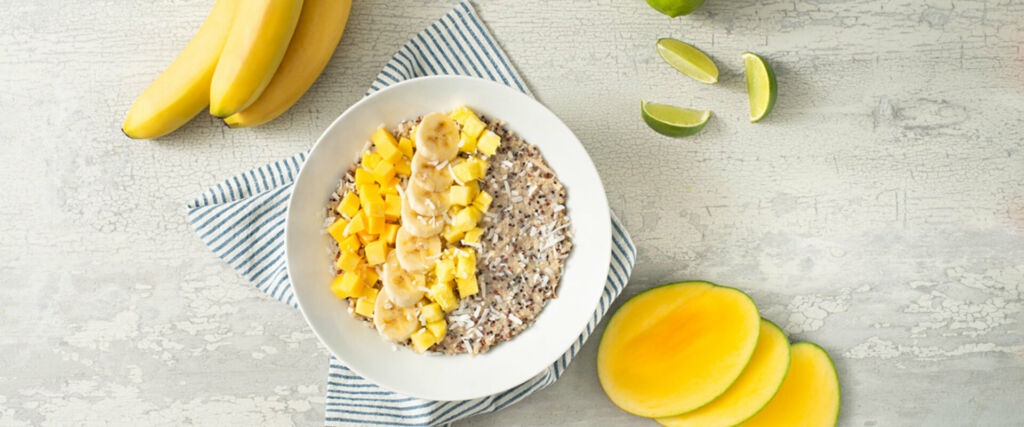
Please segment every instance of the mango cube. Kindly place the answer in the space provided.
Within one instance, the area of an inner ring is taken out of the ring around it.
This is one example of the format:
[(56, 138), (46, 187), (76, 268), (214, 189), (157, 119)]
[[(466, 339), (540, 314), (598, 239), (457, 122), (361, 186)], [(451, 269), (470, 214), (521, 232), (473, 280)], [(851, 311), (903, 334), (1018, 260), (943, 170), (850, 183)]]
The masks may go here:
[(446, 283), (455, 278), (455, 264), (453, 260), (449, 258), (442, 258), (435, 263), (435, 272), (438, 282)]
[(414, 144), (412, 140), (408, 138), (402, 137), (398, 142), (397, 146), (404, 156), (408, 158), (412, 157), (414, 153)]
[(351, 236), (365, 230), (367, 224), (365, 218), (364, 211), (360, 210), (352, 219), (348, 224), (343, 233), (346, 236)]
[(361, 247), (361, 243), (356, 235), (352, 235), (339, 242), (339, 246), (340, 250), (345, 251), (349, 251), (353, 253), (357, 253)]
[(434, 302), (438, 303), (441, 308), (446, 312), (450, 312), (454, 310), (458, 307), (458, 301), (451, 287), (446, 283), (436, 283), (428, 289), (428, 298)]
[(465, 230), (461, 230), (454, 227), (449, 227), (442, 233), (442, 237), (449, 243), (454, 243), (458, 241), (464, 236)]
[(439, 304), (437, 303), (430, 303), (421, 307), (420, 312), (422, 317), (428, 324), (432, 322), (443, 321), (444, 319), (444, 315)]
[(469, 108), (463, 105), (460, 105), (453, 110), (448, 116), (451, 119), (457, 122), (461, 125), (464, 123), (467, 117), (474, 114)]
[(361, 163), (363, 167), (367, 170), (372, 171), (383, 159), (381, 155), (375, 152), (367, 152), (369, 151), (363, 153)]
[(334, 239), (340, 243), (345, 237), (344, 231), (348, 225), (349, 221), (342, 218), (337, 218), (329, 227), (328, 225), (327, 231)]
[(379, 217), (383, 218), (385, 216), (386, 206), (384, 200), (381, 195), (377, 184), (371, 184), (360, 188), (360, 197), (363, 208), (364, 215), (367, 217)]
[[(372, 287), (379, 279), (379, 275), (377, 274), (375, 269), (364, 265), (364, 266), (359, 269), (362, 278), (365, 284)], [(368, 295), (372, 291), (373, 296), (377, 293), (376, 289), (368, 288), (365, 293), (364, 291), (364, 295)]]
[(361, 296), (364, 288), (363, 278), (359, 273), (351, 271), (347, 271), (342, 276), (339, 287), (344, 293), (350, 297), (357, 297)]
[(356, 235), (361, 243), (365, 246), (365, 245), (377, 240), (377, 234), (371, 234), (364, 230), (360, 232)]
[(462, 132), (458, 146), (460, 152), (469, 153), (471, 154), (476, 152), (478, 143), (477, 138), (470, 136)]
[(338, 274), (332, 282), (330, 286), (331, 291), (340, 299), (346, 299), (349, 295), (342, 289), (341, 284), (342, 280), (344, 276)]
[(371, 138), (371, 140), (375, 145), (377, 153), (379, 153), (384, 160), (391, 162), (398, 160), (403, 154), (399, 148), (398, 143), (392, 134), (382, 127), (375, 132)]
[(486, 124), (482, 121), (474, 114), (466, 117), (462, 128), (462, 132), (467, 135), (475, 139), (478, 138), (483, 131), (486, 127)]
[(368, 219), (367, 229), (367, 233), (371, 234), (378, 235), (386, 231), (386, 220), (384, 216), (373, 216)]
[(397, 224), (390, 223), (385, 225), (385, 231), (381, 234), (381, 238), (385, 240), (389, 244), (395, 244), (397, 233), (401, 225)]
[(401, 217), (401, 208), (402, 202), (399, 194), (386, 194), (384, 197), (385, 206), (384, 217), (393, 221)]
[(404, 177), (407, 177), (411, 175), (411, 162), (408, 158), (403, 158), (395, 163), (396, 175)]
[(475, 244), (479, 244), (484, 230), (480, 227), (476, 227), (466, 232), (462, 240), (465, 243)]
[(452, 226), (453, 229), (463, 231), (467, 231), (475, 227), (482, 217), (482, 211), (474, 206), (467, 206), (456, 213)]
[(355, 172), (355, 187), (359, 188), (374, 182), (373, 174), (368, 170), (359, 168)]
[(466, 183), (476, 179), (478, 169), (475, 164), (468, 161), (463, 161), (451, 167), (455, 178), (460, 182)]
[(457, 258), (456, 275), (457, 278), (462, 278), (475, 277), (476, 269), (476, 258), (475, 253), (472, 249), (464, 251), (464, 254), (460, 254)]
[(344, 215), (345, 217), (352, 218), (360, 208), (360, 199), (353, 192), (348, 191), (336, 208), (336, 211), (340, 214)]
[(472, 173), (474, 179), (481, 179), (486, 176), (489, 165), (487, 161), (477, 157), (470, 157), (466, 162), (473, 166)]
[(343, 250), (337, 260), (335, 265), (336, 269), (348, 272), (354, 271), (359, 265), (362, 259), (356, 253), (348, 251)]
[(374, 313), (375, 301), (371, 301), (365, 297), (357, 299), (354, 312), (368, 318), (372, 318)]
[(476, 195), (471, 187), (464, 185), (454, 185), (449, 188), (449, 199), (451, 204), (455, 205), (466, 206), (472, 203), (473, 200)]
[(479, 193), (473, 201), (473, 206), (477, 208), (482, 212), (486, 212), (494, 198), (488, 193), (485, 191)]
[(400, 184), (400, 178), (394, 177), (382, 184), (381, 182), (380, 191), (381, 195), (384, 196), (390, 194), (399, 195), (398, 188)]
[(367, 265), (373, 266), (376, 265), (383, 264), (387, 257), (389, 250), (388, 243), (382, 240), (377, 240), (366, 245), (365, 250), (365, 254)]
[(410, 337), (413, 349), (418, 353), (422, 353), (426, 351), (437, 342), (435, 335), (430, 331), (426, 329), (420, 329), (411, 335)]
[(387, 160), (382, 160), (372, 171), (375, 180), (383, 185), (391, 181), (391, 179), (395, 177), (397, 172), (393, 163)]
[(478, 293), (479, 291), (478, 283), (475, 275), (464, 278), (460, 278), (456, 279), (459, 292), (460, 298), (465, 298)]
[(445, 320), (441, 319), (441, 320), (429, 322), (427, 323), (426, 328), (428, 330), (433, 334), (439, 343), (445, 337), (447, 330), (447, 324)]
[(494, 155), (500, 146), (501, 137), (487, 129), (478, 139), (477, 144), (478, 151), (487, 156)]

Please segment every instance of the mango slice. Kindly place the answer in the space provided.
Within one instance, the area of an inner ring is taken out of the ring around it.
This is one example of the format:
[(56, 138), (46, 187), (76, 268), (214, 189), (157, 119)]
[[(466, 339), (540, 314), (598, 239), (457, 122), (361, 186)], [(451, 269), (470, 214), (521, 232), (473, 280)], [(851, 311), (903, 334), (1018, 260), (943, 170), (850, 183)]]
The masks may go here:
[(776, 396), (756, 415), (742, 424), (742, 426), (797, 426), (816, 427), (833, 426), (837, 423), (840, 406), (840, 391), (838, 378), (832, 361), (828, 355), (821, 347), (809, 342), (802, 342), (791, 345), (791, 366)]

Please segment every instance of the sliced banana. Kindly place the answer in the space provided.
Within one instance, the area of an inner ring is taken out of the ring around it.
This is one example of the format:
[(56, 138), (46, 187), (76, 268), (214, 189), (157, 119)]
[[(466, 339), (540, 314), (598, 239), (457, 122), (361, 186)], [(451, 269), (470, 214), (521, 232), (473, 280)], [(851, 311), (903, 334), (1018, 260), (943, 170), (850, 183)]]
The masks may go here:
[(458, 153), (459, 131), (458, 124), (442, 113), (436, 112), (425, 115), (416, 129), (415, 137), (416, 147), (416, 155), (422, 155), (427, 162), (440, 162), (452, 159)]
[(441, 241), (438, 236), (424, 237), (419, 237), (412, 234), (403, 226), (397, 233), (395, 252), (399, 263), (402, 268), (408, 272), (415, 273), (425, 273), (429, 268), (433, 266), (435, 261), (441, 253)]
[(422, 274), (412, 274), (403, 269), (400, 265), (395, 251), (391, 251), (387, 257), (383, 267), (381, 277), (383, 284), (383, 288), (391, 298), (393, 302), (402, 307), (409, 307), (413, 306), (423, 298), (424, 294), (425, 281)]
[(423, 216), (435, 216), (442, 215), (450, 208), (450, 203), (447, 191), (442, 192), (429, 190), (416, 180), (410, 180), (404, 192), (409, 204), (413, 211)]
[(419, 328), (420, 324), (418, 318), (418, 308), (414, 307), (404, 307), (395, 303), (385, 288), (377, 297), (374, 310), (373, 323), (380, 334), (390, 340), (397, 343), (403, 343)]
[(408, 194), (402, 195), (401, 218), (402, 223), (400, 231), (405, 230), (409, 233), (415, 236), (424, 237), (436, 236), (442, 232), (445, 225), (445, 220), (443, 216), (423, 216), (419, 214), (411, 208)]
[(414, 155), (411, 164), (411, 175), (410, 180), (417, 180), (426, 189), (437, 192), (447, 191), (453, 181), (447, 165), (449, 161), (435, 162), (429, 162), (422, 157)]

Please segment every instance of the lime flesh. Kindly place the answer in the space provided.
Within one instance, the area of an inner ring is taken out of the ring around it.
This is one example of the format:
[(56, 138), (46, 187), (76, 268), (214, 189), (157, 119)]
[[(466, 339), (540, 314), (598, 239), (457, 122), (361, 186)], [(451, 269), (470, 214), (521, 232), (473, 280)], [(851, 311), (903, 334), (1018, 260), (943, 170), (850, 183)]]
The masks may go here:
[(711, 116), (711, 110), (699, 110), (679, 107), (663, 104), (649, 103), (641, 100), (641, 111), (644, 121), (655, 131), (663, 135), (673, 137), (683, 137), (695, 134), (703, 128)]
[(705, 0), (646, 0), (649, 5), (654, 9), (670, 17), (675, 17), (688, 14), (702, 6)]
[(752, 123), (761, 120), (773, 109), (777, 96), (777, 84), (775, 75), (770, 65), (759, 56), (746, 51), (742, 56), (744, 60), (746, 81), (750, 110), (750, 119)]
[(663, 38), (658, 40), (657, 45), (658, 52), (663, 59), (682, 73), (704, 83), (713, 84), (717, 82), (719, 73), (717, 66), (706, 54), (694, 47), (681, 41), (670, 38)]

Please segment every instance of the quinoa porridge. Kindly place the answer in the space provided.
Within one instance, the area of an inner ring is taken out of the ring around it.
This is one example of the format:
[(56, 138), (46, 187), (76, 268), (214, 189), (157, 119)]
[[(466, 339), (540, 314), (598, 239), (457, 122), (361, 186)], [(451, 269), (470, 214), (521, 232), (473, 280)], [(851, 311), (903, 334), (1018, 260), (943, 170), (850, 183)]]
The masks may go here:
[[(499, 120), (477, 115), (463, 106), (443, 117), (436, 113), (401, 123), (390, 131), (380, 129), (343, 178), (326, 207), (325, 231), (334, 236), (329, 251), (335, 262), (336, 278), (330, 289), (349, 302), (349, 313), (376, 328), (386, 338), (420, 352), (479, 354), (518, 335), (533, 323), (549, 299), (556, 297), (566, 258), (572, 250), (572, 228), (565, 207), (567, 192), (538, 149), (516, 135)], [(458, 133), (457, 151), (449, 147), (453, 131)]]

